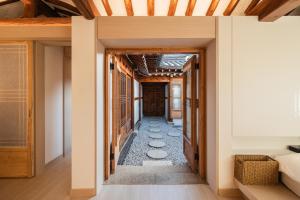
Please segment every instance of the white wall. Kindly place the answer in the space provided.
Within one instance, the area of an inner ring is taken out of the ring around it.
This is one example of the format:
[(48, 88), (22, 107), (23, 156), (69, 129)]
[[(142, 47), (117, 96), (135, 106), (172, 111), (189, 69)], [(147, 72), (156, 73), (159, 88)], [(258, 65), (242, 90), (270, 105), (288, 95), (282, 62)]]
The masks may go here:
[(233, 155), (236, 153), (256, 153), (259, 148), (261, 148), (260, 153), (270, 153), (273, 149), (279, 151), (285, 149), (287, 144), (295, 144), (300, 142), (300, 81), (299, 76), (300, 72), (299, 68), (300, 64), (299, 56), (300, 48), (300, 17), (283, 17), (276, 21), (271, 23), (258, 22), (257, 17), (219, 17), (217, 26), (217, 121), (219, 168), (219, 188), (225, 189), (235, 187), (233, 181)]
[[(96, 35), (95, 20), (87, 20), (82, 17), (72, 17), (72, 182), (71, 187), (74, 193), (77, 189), (96, 189), (96, 111)], [(103, 128), (103, 124), (100, 123), (99, 126)], [(103, 148), (103, 145), (98, 148)]]
[[(138, 121), (139, 119), (139, 99), (138, 99), (134, 101), (134, 123), (135, 125)], [(139, 82), (136, 80), (134, 80), (134, 98), (139, 97)]]
[(300, 17), (293, 17), (281, 18), (273, 23), (257, 23), (256, 18), (238, 17), (232, 19), (232, 39), (232, 78), (233, 92), (233, 135), (238, 136), (300, 136), (300, 61), (299, 57), (300, 47)]
[(97, 55), (96, 59), (97, 66), (96, 71), (97, 69), (97, 89), (96, 87), (97, 93), (97, 132), (96, 143), (97, 147), (96, 158), (97, 166), (96, 170), (97, 170), (96, 174), (97, 178), (96, 179), (96, 183), (97, 193), (99, 193), (101, 188), (104, 181), (104, 111), (104, 78), (104, 66), (105, 50), (103, 45), (98, 41), (97, 44)]
[(71, 152), (71, 131), (72, 123), (71, 125), (72, 111), (72, 97), (71, 78), (71, 47), (64, 47), (64, 75), (63, 73), (64, 79), (64, 153), (67, 154)]
[(207, 181), (213, 191), (217, 192), (218, 187), (217, 184), (217, 161), (216, 130), (216, 40), (212, 41), (207, 47), (207, 55), (206, 83), (207, 88), (206, 89), (206, 109), (207, 117), (206, 121), (207, 139)]
[(63, 47), (46, 46), (45, 49), (45, 162), (46, 164), (63, 154)]

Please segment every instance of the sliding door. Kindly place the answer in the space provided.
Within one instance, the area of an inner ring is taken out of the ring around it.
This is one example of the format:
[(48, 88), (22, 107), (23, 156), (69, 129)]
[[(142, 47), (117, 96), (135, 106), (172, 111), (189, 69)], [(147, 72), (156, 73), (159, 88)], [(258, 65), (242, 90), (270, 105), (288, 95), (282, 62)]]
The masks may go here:
[(116, 168), (119, 157), (120, 152), (126, 140), (132, 131), (133, 127), (132, 125), (133, 119), (133, 114), (134, 110), (132, 105), (134, 100), (133, 95), (133, 73), (132, 69), (127, 66), (123, 61), (121, 57), (113, 55), (110, 55), (110, 59), (114, 67), (111, 69), (112, 77), (112, 86), (111, 84), (112, 92), (112, 113), (111, 122), (112, 130), (111, 137), (110, 156), (110, 173), (114, 173)]
[(196, 56), (193, 56), (185, 65), (183, 71), (183, 150), (189, 164), (193, 171), (197, 170), (197, 141), (196, 120), (197, 115), (196, 112), (196, 96), (197, 98), (196, 89), (197, 78), (196, 73)]
[(29, 177), (33, 176), (33, 165), (34, 161), (33, 154), (33, 137), (33, 91), (32, 42), (9, 42), (7, 43), (0, 43), (0, 177)]

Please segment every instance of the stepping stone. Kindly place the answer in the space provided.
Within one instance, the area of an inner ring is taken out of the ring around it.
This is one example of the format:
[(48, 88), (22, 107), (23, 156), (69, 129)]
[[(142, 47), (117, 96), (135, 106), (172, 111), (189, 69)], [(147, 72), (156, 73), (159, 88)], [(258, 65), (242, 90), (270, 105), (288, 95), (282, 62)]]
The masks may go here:
[(169, 132), (167, 135), (173, 137), (180, 137), (180, 133), (173, 132)]
[(160, 125), (158, 124), (150, 124), (150, 126), (149, 124), (150, 128), (159, 128)]
[(160, 122), (157, 120), (153, 120), (149, 122), (152, 124), (158, 124)]
[(151, 157), (149, 158), (158, 159), (163, 159), (167, 157), (168, 155), (166, 151), (160, 150), (151, 150), (147, 152), (147, 156)]
[(156, 161), (150, 160), (146, 160), (148, 161), (143, 161), (143, 166), (170, 166), (174, 165), (172, 163), (172, 161), (168, 160), (160, 160), (162, 161), (158, 160), (157, 161), (155, 160)]
[(160, 148), (166, 146), (166, 143), (161, 141), (157, 141), (155, 139), (154, 141), (150, 141), (149, 144), (149, 146), (157, 148)]
[(151, 132), (158, 133), (162, 130), (159, 128), (150, 128), (149, 131)]
[(164, 137), (160, 134), (159, 134), (153, 133), (155, 134), (149, 134), (149, 137), (153, 139), (161, 139)]

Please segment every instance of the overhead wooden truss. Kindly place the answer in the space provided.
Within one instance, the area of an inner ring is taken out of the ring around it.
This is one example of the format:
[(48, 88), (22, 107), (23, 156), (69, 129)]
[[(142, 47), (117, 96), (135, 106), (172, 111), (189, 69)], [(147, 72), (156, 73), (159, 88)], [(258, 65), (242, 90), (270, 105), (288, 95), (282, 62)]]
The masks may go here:
[[(92, 19), (101, 15), (114, 16), (119, 15), (113, 11), (111, 4), (111, 0), (103, 0), (99, 1), (91, 0), (72, 0), (73, 4), (64, 0), (5, 0), (0, 2), (0, 6), (5, 6), (21, 1), (24, 5), (23, 17), (26, 18), (36, 17), (42, 15), (49, 17), (67, 17), (81, 15), (88, 19)], [(227, 5), (220, 3), (220, 0), (210, 0), (210, 4), (206, 11), (205, 15), (208, 16), (216, 15), (216, 10), (218, 10), (218, 14), (222, 11), (224, 16), (236, 15), (235, 10), (241, 3), (240, 7), (247, 8), (243, 11), (246, 16), (258, 16), (259, 20), (264, 21), (273, 21), (289, 13), (300, 6), (300, 0), (255, 0), (249, 1), (235, 0), (230, 0)], [(201, 0), (188, 0), (184, 15), (189, 16), (198, 15), (195, 10), (196, 4), (202, 4)], [(132, 0), (119, 0), (121, 7), (123, 4), (126, 11), (127, 16), (134, 16), (135, 14), (134, 6)], [(154, 0), (146, 0), (147, 8), (147, 16), (156, 16), (155, 7), (160, 5), (156, 5)], [(164, 14), (167, 16), (172, 16), (176, 15), (178, 0), (170, 0), (168, 11)], [(96, 4), (102, 4), (104, 13), (100, 13)], [(221, 5), (226, 6), (224, 11), (217, 8)]]

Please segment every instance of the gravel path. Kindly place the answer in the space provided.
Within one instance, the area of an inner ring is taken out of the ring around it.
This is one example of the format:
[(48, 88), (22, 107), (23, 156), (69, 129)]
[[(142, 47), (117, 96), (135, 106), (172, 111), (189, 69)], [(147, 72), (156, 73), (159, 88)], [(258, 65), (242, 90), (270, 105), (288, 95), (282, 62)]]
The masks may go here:
[[(124, 164), (125, 165), (142, 166), (144, 160), (155, 160), (148, 157), (147, 154), (148, 151), (158, 149), (166, 151), (168, 155), (164, 160), (168, 160), (172, 161), (173, 165), (178, 166), (186, 165), (187, 162), (183, 153), (183, 148), (182, 139), (183, 141), (182, 131), (178, 127), (174, 127), (168, 124), (164, 118), (156, 117), (144, 117), (141, 126), (137, 135), (135, 138), (125, 159)], [(159, 134), (163, 135), (163, 139), (152, 139), (147, 135), (151, 134), (150, 130), (150, 124), (158, 124), (161, 131)], [(153, 140), (157, 140), (166, 142), (166, 146), (159, 148), (149, 147), (148, 143)], [(176, 132), (180, 133), (180, 137), (172, 137), (167, 135), (168, 131)]]

